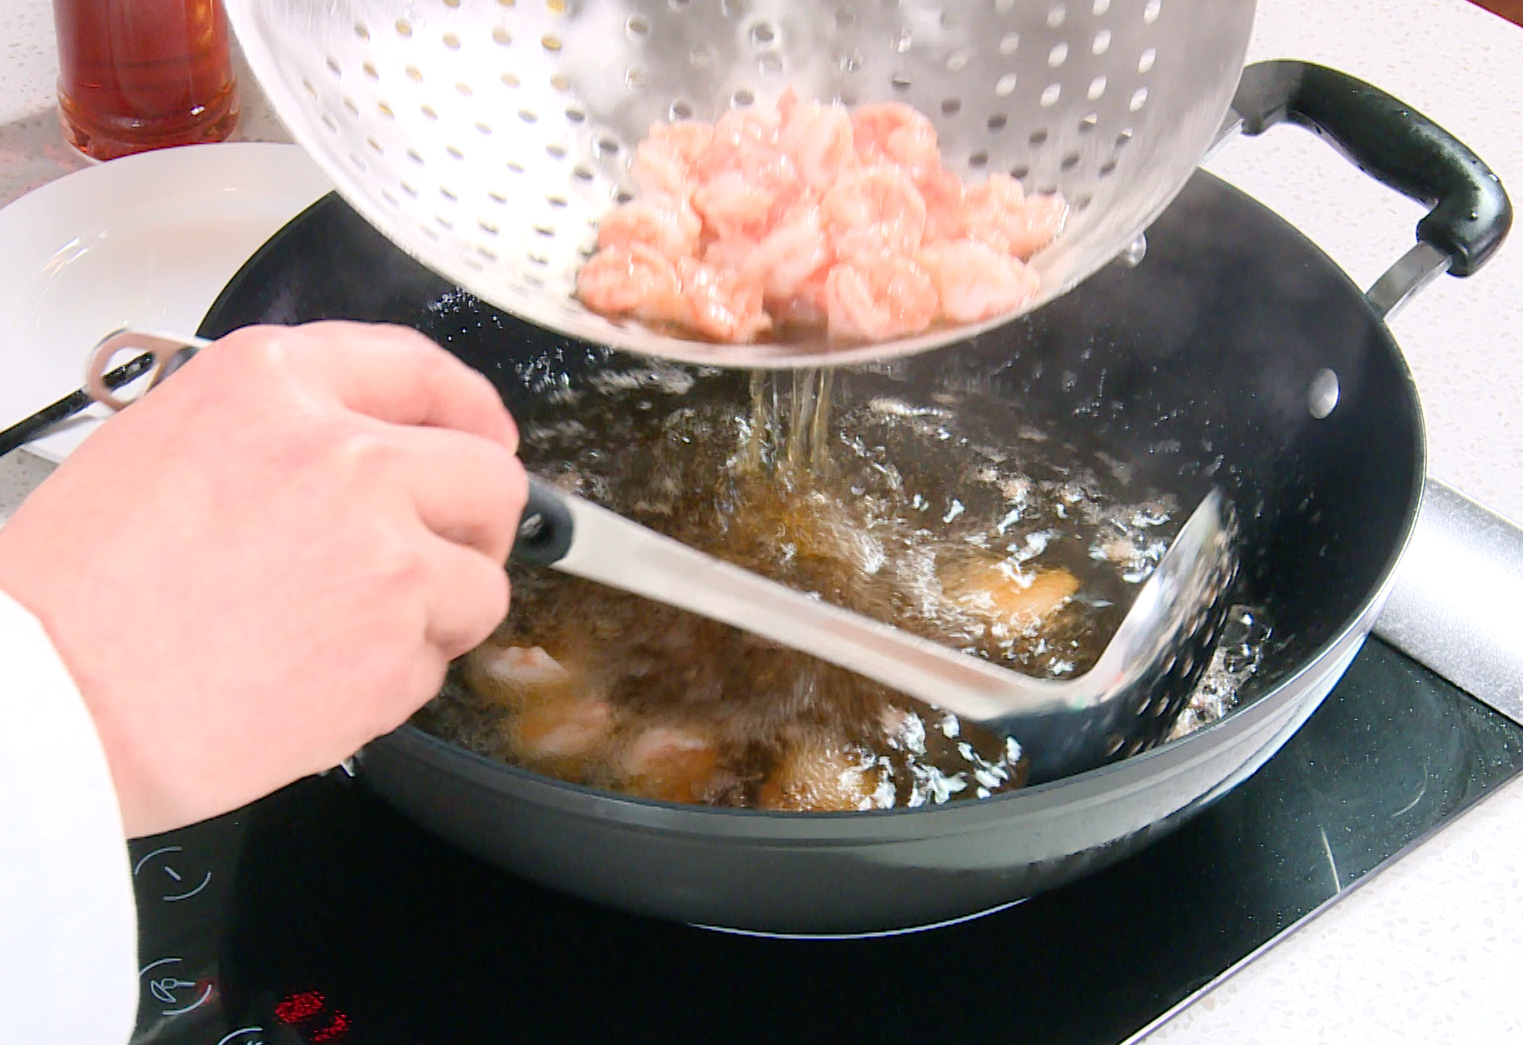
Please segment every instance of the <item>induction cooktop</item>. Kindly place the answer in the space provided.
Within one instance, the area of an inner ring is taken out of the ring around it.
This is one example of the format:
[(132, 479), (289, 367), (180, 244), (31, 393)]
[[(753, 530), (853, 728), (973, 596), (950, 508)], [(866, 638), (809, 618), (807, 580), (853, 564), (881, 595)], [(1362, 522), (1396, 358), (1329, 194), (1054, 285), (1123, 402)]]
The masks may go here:
[(401, 818), (357, 781), (338, 773), (305, 780), (231, 815), (131, 845), (140, 922), (141, 990), (136, 1045), (391, 1045), (619, 1040), (667, 1042), (1040, 1041), (1049, 1045), (1113, 1045), (1127, 1040), (1267, 946), (1523, 768), (1523, 729), (1384, 643), (1372, 639), (1319, 710), (1263, 769), (1187, 825), (1129, 860), (998, 912), (938, 929), (866, 939), (804, 940), (742, 936), (624, 914), (532, 885), (455, 849)]

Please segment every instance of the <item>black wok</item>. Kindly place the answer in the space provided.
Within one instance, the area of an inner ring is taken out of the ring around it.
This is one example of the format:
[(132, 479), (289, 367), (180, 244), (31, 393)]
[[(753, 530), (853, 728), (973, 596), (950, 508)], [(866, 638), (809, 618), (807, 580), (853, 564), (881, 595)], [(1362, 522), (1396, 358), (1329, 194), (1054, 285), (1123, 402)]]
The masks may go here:
[[(1137, 466), (1141, 479), (1192, 503), (1214, 482), (1228, 487), (1244, 522), (1243, 598), (1263, 608), (1278, 636), (1236, 710), (1195, 734), (1103, 768), (988, 800), (874, 813), (794, 814), (679, 806), (615, 796), (537, 776), (481, 757), (407, 727), (370, 745), (358, 758), (360, 778), (418, 822), (455, 843), (536, 881), (637, 912), (726, 927), (804, 933), (853, 932), (930, 924), (1002, 905), (1114, 861), (1181, 823), (1255, 771), (1302, 724), (1338, 680), (1374, 623), (1418, 508), (1425, 468), (1421, 417), (1412, 378), (1380, 316), (1330, 259), (1275, 215), (1209, 174), (1199, 173), (1150, 232), (1147, 259), (1137, 268), (1112, 267), (1033, 315), (969, 343), (838, 380), (901, 380), (916, 388), (991, 388), (1009, 403), (1011, 433), (1030, 424), (1089, 440)], [(416, 325), (491, 378), (520, 419), (548, 415), (532, 390), (630, 361), (530, 326), (465, 297), (399, 253), (333, 196), (290, 223), (230, 284), (199, 331), (212, 338), (247, 323), (356, 318)], [(1251, 68), (1238, 99), (1252, 133), (1278, 118), (1316, 119), (1397, 187), (1441, 204), (1424, 233), (1469, 272), (1496, 246), (1511, 220), (1505, 194), (1468, 150), (1390, 99), (1332, 73), (1282, 65)], [(1309, 389), (1327, 389), (1327, 370), (1336, 375), (1337, 407), (1320, 419), (1308, 405)]]

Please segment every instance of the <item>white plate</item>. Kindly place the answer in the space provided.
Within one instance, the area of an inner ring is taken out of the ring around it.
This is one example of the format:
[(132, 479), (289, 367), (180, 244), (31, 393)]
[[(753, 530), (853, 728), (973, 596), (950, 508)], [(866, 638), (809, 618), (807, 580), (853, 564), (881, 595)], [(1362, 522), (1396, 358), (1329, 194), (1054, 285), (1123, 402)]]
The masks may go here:
[[(286, 144), (239, 142), (161, 150), (118, 159), (72, 173), (23, 196), (0, 211), (0, 428), (12, 425), (81, 386), (86, 354), (102, 336), (123, 326), (192, 335), (209, 307), (240, 266), (284, 224), (332, 188), (299, 147)], [(27, 446), (30, 451), (59, 462), (98, 424), (102, 408), (97, 407)]]

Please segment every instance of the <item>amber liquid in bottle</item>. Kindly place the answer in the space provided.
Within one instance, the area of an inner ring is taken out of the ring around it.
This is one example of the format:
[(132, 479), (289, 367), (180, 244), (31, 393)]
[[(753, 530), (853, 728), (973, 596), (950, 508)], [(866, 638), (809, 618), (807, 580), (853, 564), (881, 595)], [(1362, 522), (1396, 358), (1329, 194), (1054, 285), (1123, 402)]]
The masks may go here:
[(227, 27), (221, 0), (53, 0), (60, 59), (59, 116), (67, 141), (86, 155), (99, 161), (149, 149), (226, 140), (236, 126), (238, 108), (236, 83), (231, 64)]

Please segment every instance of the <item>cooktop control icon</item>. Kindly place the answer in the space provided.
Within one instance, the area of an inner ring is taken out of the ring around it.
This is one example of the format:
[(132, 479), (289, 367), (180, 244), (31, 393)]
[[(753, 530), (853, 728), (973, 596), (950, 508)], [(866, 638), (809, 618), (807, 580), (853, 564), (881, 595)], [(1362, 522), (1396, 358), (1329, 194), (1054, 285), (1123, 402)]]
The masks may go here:
[(190, 867), (184, 861), (182, 846), (165, 846), (150, 852), (138, 860), (133, 869), (134, 879), (150, 883), (157, 881), (159, 888), (163, 889), (161, 899), (167, 902), (176, 902), (191, 898), (203, 891), (211, 881), (212, 872)]
[(232, 1031), (219, 1040), (215, 1045), (266, 1045), (263, 1028), (258, 1026), (251, 1026)]
[(199, 1008), (211, 999), (215, 991), (215, 984), (208, 979), (187, 979), (181, 974), (187, 970), (182, 957), (165, 957), (150, 963), (140, 970), (140, 980), (152, 1004), (156, 1004), (162, 1016), (180, 1016)]

